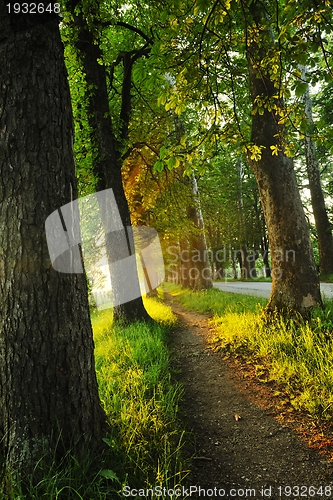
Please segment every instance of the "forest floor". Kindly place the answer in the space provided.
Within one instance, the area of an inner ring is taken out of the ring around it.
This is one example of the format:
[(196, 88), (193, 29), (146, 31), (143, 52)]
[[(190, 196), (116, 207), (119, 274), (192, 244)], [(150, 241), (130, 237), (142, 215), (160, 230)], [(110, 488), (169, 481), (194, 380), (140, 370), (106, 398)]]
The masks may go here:
[(333, 426), (329, 422), (321, 421), (293, 408), (284, 394), (282, 388), (272, 383), (262, 383), (254, 375), (254, 367), (242, 360), (231, 357), (224, 359), (223, 354), (213, 351), (210, 339), (212, 332), (208, 315), (184, 310), (172, 296), (166, 294), (165, 299), (179, 319), (178, 327), (172, 332), (171, 343), (177, 380), (184, 384), (184, 395), (179, 411), (189, 435), (185, 454), (191, 458), (191, 471), (188, 481), (190, 498), (256, 498), (333, 498)]

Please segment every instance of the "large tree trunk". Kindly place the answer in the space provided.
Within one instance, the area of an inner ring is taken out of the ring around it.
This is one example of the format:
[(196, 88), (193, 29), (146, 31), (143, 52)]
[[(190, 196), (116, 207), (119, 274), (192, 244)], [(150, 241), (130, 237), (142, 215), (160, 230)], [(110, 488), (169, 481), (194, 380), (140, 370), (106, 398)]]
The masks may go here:
[[(321, 304), (319, 282), (307, 225), (298, 188), (292, 160), (285, 155), (279, 138), (283, 132), (282, 125), (278, 125), (279, 118), (278, 110), (272, 111), (265, 108), (263, 114), (255, 113), (252, 118), (252, 133), (251, 142), (256, 146), (262, 148), (261, 158), (256, 158), (252, 150), (249, 154), (249, 163), (255, 175), (258, 186), (270, 243), (272, 263), (272, 290), (268, 307), (268, 311), (276, 308), (281, 311), (291, 310), (304, 313), (317, 304)], [(251, 99), (254, 106), (257, 97), (273, 101), (278, 91), (268, 75), (264, 73), (260, 65), (265, 53), (264, 43), (268, 44), (269, 35), (262, 29), (258, 36), (262, 37), (261, 49), (255, 41), (251, 43), (247, 51)], [(255, 1), (252, 5), (252, 11), (256, 19), (257, 29), (261, 22), (260, 3)], [(278, 146), (278, 155), (272, 155), (271, 146)], [(283, 102), (279, 101), (278, 106), (283, 106)]]
[[(86, 23), (82, 12), (75, 14), (74, 9), (76, 5), (82, 3), (77, 0), (72, 0), (72, 11), (75, 21), (75, 26), (77, 30), (77, 40), (76, 44), (83, 66), (89, 91), (88, 98), (88, 118), (92, 133), (92, 142), (95, 152), (93, 163), (94, 174), (98, 180), (97, 187), (98, 192), (112, 187), (124, 228), (131, 226), (130, 213), (122, 182), (122, 157), (121, 150), (125, 144), (117, 144), (110, 113), (105, 68), (100, 62), (102, 58), (102, 53)], [(150, 320), (143, 304), (135, 261), (133, 260), (134, 265), (129, 269), (126, 275), (119, 275), (118, 270), (117, 260), (128, 256), (127, 252), (120, 256), (120, 249), (128, 245), (124, 242), (125, 232), (118, 232), (119, 240), (118, 245), (115, 245), (115, 235), (106, 235), (106, 247), (109, 260), (110, 275), (113, 295), (116, 305), (113, 310), (115, 320), (130, 322), (138, 320)], [(123, 104), (120, 119), (123, 128), (120, 134), (125, 142), (127, 138), (127, 129), (130, 116), (131, 66), (126, 68), (123, 85)], [(138, 298), (119, 304), (122, 300), (124, 283), (130, 281), (133, 294), (135, 289)], [(130, 241), (128, 247), (133, 246)]]
[[(326, 275), (333, 274), (333, 240), (331, 226), (327, 213), (324, 197), (321, 184), (320, 169), (316, 153), (316, 146), (314, 141), (310, 135), (306, 135), (304, 139), (306, 163), (308, 179), (314, 218), (318, 237), (320, 272), (322, 276)], [(305, 114), (307, 118), (309, 127), (309, 134), (313, 133), (314, 125), (312, 111), (312, 103), (308, 85), (306, 91), (303, 97)], [(306, 79), (306, 68), (301, 66), (303, 79)]]
[(0, 406), (1, 456), (5, 457), (5, 464), (15, 470), (30, 472), (42, 455), (54, 452), (61, 456), (72, 447), (75, 453), (83, 455), (88, 449), (100, 446), (105, 428), (105, 416), (100, 405), (94, 363), (94, 349), (89, 313), (85, 274), (62, 274), (52, 268), (45, 235), (45, 221), (51, 213), (77, 197), (72, 141), (73, 134), (71, 105), (63, 54), (56, 15), (8, 15), (5, 1), (0, 4), (0, 28), (1, 34), (0, 57), (0, 163), (1, 169), (0, 192)]

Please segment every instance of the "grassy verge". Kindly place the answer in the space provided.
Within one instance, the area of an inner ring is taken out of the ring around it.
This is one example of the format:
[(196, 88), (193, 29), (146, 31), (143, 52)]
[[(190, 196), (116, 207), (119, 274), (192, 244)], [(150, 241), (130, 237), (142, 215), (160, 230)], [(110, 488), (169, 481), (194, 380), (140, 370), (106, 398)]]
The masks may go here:
[[(173, 383), (168, 347), (169, 329), (175, 325), (176, 319), (169, 307), (155, 299), (145, 299), (145, 306), (150, 315), (156, 320), (155, 324), (136, 323), (125, 328), (115, 327), (112, 323), (112, 309), (92, 313), (92, 322), (94, 334), (96, 369), (101, 400), (110, 424), (110, 432), (105, 440), (107, 448), (97, 467), (87, 458), (86, 463), (78, 463), (69, 450), (61, 464), (45, 465), (42, 460), (36, 466), (36, 474), (40, 478), (37, 484), (27, 478), (24, 482), (12, 476), (10, 497), (0, 492), (0, 499), (49, 499), (108, 500), (125, 498), (122, 492), (124, 486), (140, 490), (159, 486), (172, 489), (181, 483), (186, 474), (181, 456), (183, 433), (178, 420), (178, 404), (182, 391), (181, 386)], [(159, 496), (162, 500), (167, 497)]]
[(261, 282), (272, 282), (272, 278), (268, 278), (263, 276), (259, 276), (255, 278), (244, 278), (246, 279), (237, 278), (237, 279), (230, 277), (219, 279), (214, 280), (214, 281), (219, 282), (233, 282), (237, 283), (244, 282), (254, 282), (252, 283)]
[(211, 321), (214, 326), (214, 336), (211, 342), (215, 350), (221, 350), (227, 356), (231, 354), (243, 357), (244, 361), (252, 363), (258, 376), (263, 382), (274, 381), (284, 386), (294, 407), (306, 410), (313, 415), (318, 415), (328, 419), (333, 418), (333, 301), (327, 302), (325, 310), (315, 309), (310, 320), (286, 320), (277, 316), (269, 324), (263, 316), (262, 309), (267, 301), (258, 298), (226, 293), (214, 289), (202, 292), (193, 292), (171, 285), (167, 285), (168, 290), (185, 308), (213, 314)]
[(209, 313), (217, 315), (223, 315), (226, 311), (236, 313), (251, 312), (255, 312), (259, 306), (263, 307), (267, 304), (267, 300), (252, 296), (248, 296), (240, 294), (224, 293), (215, 288), (206, 291), (194, 292), (188, 289), (181, 289), (179, 286), (167, 283), (164, 286), (166, 290), (174, 296), (186, 309), (193, 310), (200, 312)]
[(145, 306), (149, 313), (157, 322), (154, 326), (138, 322), (125, 328), (113, 327), (109, 311), (93, 314), (92, 321), (94, 330), (96, 367), (101, 399), (111, 426), (111, 432), (107, 440), (115, 460), (102, 474), (113, 479), (119, 493), (124, 485), (133, 488), (151, 488), (157, 486), (172, 488), (181, 483), (184, 475), (180, 451), (182, 445), (183, 433), (179, 427), (177, 413), (179, 399), (182, 391), (180, 386), (172, 382), (169, 354), (167, 345), (169, 328), (175, 324), (176, 319), (169, 307), (154, 299), (145, 299)]

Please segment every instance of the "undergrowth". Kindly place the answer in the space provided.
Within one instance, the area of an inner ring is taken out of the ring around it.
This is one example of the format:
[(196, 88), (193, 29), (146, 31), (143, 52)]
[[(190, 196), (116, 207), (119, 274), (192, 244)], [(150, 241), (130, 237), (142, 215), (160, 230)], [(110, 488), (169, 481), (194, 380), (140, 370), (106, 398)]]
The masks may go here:
[(178, 420), (178, 403), (182, 393), (181, 386), (173, 382), (168, 349), (168, 335), (171, 327), (175, 325), (176, 319), (170, 308), (157, 299), (144, 299), (146, 310), (156, 322), (147, 324), (138, 322), (127, 327), (114, 326), (112, 322), (112, 310), (94, 311), (91, 316), (94, 334), (96, 370), (101, 400), (110, 425), (110, 430), (105, 439), (106, 449), (101, 457), (99, 466), (92, 462), (87, 455), (86, 461), (78, 463), (69, 450), (61, 463), (45, 466), (43, 459), (36, 465), (36, 475), (40, 478), (37, 483), (27, 478), (23, 481), (16, 479), (14, 473), (9, 480), (11, 491), (7, 494), (0, 495), (0, 500), (47, 499), (109, 500), (123, 498), (122, 490), (125, 486), (144, 489), (159, 486), (173, 488), (181, 483), (187, 474), (181, 455), (184, 434)]
[(214, 334), (211, 340), (213, 349), (221, 351), (225, 356), (232, 355), (241, 356), (244, 361), (252, 364), (261, 381), (266, 382), (274, 381), (284, 386), (289, 396), (291, 404), (296, 408), (306, 410), (311, 414), (329, 419), (333, 418), (333, 301), (326, 301), (324, 310), (317, 308), (313, 310), (311, 318), (306, 321), (301, 318), (285, 319), (277, 314), (268, 321), (264, 314), (263, 309), (267, 301), (256, 297), (227, 293), (214, 289), (201, 292), (193, 292), (189, 290), (181, 290), (178, 286), (166, 284), (167, 289), (185, 308), (212, 314), (211, 322)]
[(115, 472), (120, 484), (138, 488), (159, 486), (172, 487), (180, 483), (184, 474), (180, 457), (183, 435), (179, 428), (177, 419), (178, 403), (182, 390), (180, 386), (172, 382), (171, 378), (169, 352), (167, 347), (168, 335), (168, 327), (176, 323), (175, 317), (169, 308), (158, 301), (145, 298), (145, 306), (151, 316), (160, 322), (153, 326), (139, 322), (126, 327), (113, 327), (107, 320), (107, 311), (92, 317), (94, 328), (96, 369), (102, 402), (110, 423), (111, 431), (107, 441), (117, 457), (117, 464), (110, 464), (110, 468)]

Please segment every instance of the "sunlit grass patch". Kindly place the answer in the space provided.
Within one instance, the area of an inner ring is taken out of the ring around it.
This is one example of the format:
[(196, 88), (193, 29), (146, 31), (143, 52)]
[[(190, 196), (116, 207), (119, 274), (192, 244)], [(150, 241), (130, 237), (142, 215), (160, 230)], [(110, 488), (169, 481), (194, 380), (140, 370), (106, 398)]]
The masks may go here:
[(109, 468), (116, 472), (122, 483), (133, 487), (173, 486), (179, 483), (184, 475), (180, 451), (183, 435), (178, 422), (178, 403), (183, 389), (171, 380), (170, 360), (167, 345), (169, 326), (175, 324), (176, 319), (169, 307), (155, 299), (145, 298), (145, 305), (150, 315), (161, 323), (147, 323), (138, 322), (127, 327), (113, 326), (105, 310), (95, 314), (92, 318), (94, 332), (96, 368), (101, 400), (108, 417), (111, 429), (108, 443), (117, 457), (117, 465), (111, 463)]
[(239, 313), (231, 312), (227, 312), (222, 315), (215, 314), (210, 323), (214, 326), (214, 335), (211, 341), (221, 341), (221, 347), (232, 346), (233, 350), (237, 350), (248, 345), (249, 337), (243, 334), (246, 330), (248, 332), (253, 328), (255, 328), (257, 317), (256, 313), (249, 313), (243, 312)]
[(227, 314), (215, 320), (216, 328), (215, 338), (220, 340), (225, 347), (234, 352), (240, 352), (240, 347), (245, 348), (248, 355), (265, 359), (265, 364), (269, 372), (269, 379), (285, 385), (291, 397), (291, 403), (297, 408), (305, 408), (311, 413), (320, 414), (331, 419), (333, 396), (333, 348), (332, 339), (328, 338), (327, 334), (317, 327), (318, 322), (315, 316), (311, 322), (288, 320), (278, 317), (268, 323), (263, 318), (259, 311), (257, 314), (247, 313), (231, 316)]
[(174, 325), (177, 321), (177, 319), (171, 308), (159, 300), (154, 298), (144, 297), (143, 299), (144, 305), (149, 315), (156, 321), (164, 324), (170, 326)]
[(256, 311), (258, 304), (262, 307), (267, 304), (267, 300), (252, 296), (248, 296), (240, 294), (226, 293), (222, 292), (216, 288), (212, 288), (208, 290), (200, 291), (192, 291), (188, 289), (181, 289), (180, 286), (169, 283), (164, 283), (164, 288), (182, 304), (185, 308), (207, 313), (222, 314), (226, 312), (233, 312), (238, 313), (252, 311)]
[(178, 287), (166, 285), (169, 291), (186, 308), (214, 314), (211, 320), (213, 327), (212, 347), (228, 354), (242, 355), (245, 361), (265, 369), (268, 374), (265, 380), (274, 381), (284, 386), (290, 398), (292, 405), (296, 408), (306, 409), (309, 413), (319, 415), (329, 419), (333, 417), (333, 301), (327, 302), (325, 310), (315, 309), (309, 322), (298, 318), (285, 319), (277, 315), (268, 322), (263, 313), (263, 307), (267, 300), (225, 293), (218, 290), (210, 290), (203, 292), (194, 292), (187, 290), (178, 291)]
[(108, 336), (111, 328), (112, 328), (113, 318), (113, 313), (112, 309), (105, 309), (100, 311), (95, 310), (91, 315), (91, 320), (93, 328), (94, 337), (95, 341), (98, 341), (100, 337), (104, 336), (104, 335)]

